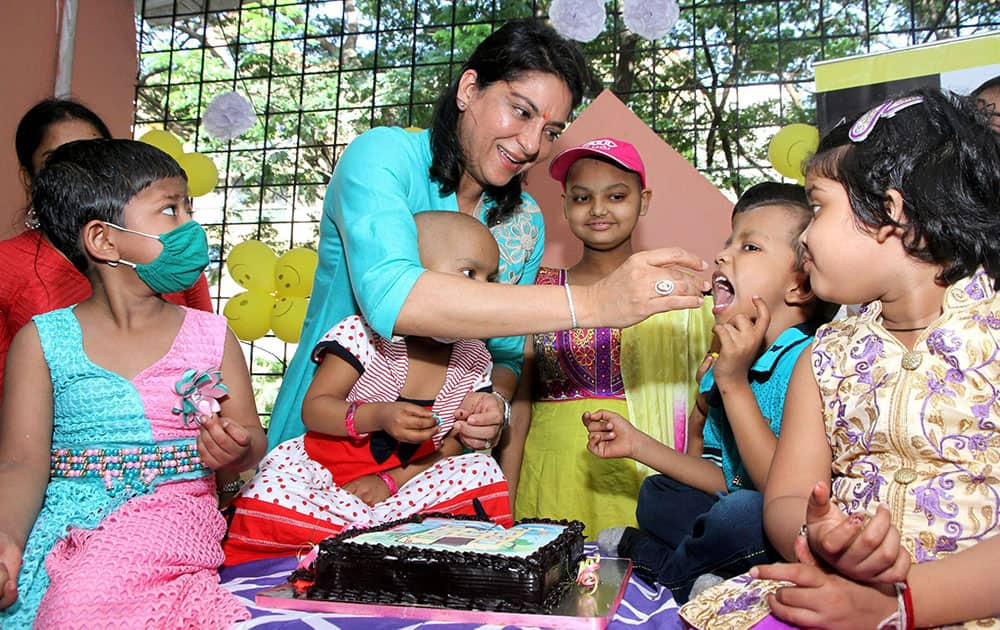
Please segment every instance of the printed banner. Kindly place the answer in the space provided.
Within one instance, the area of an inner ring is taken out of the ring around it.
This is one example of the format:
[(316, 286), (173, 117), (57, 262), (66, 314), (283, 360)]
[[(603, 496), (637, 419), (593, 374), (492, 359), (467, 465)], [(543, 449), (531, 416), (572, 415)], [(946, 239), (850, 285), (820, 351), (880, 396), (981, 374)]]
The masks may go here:
[(920, 87), (939, 87), (963, 94), (969, 94), (988, 81), (1000, 75), (1000, 31), (972, 36), (939, 41), (898, 50), (860, 55), (817, 63), (815, 73), (818, 125), (822, 135), (844, 119), (871, 108), (892, 96)]

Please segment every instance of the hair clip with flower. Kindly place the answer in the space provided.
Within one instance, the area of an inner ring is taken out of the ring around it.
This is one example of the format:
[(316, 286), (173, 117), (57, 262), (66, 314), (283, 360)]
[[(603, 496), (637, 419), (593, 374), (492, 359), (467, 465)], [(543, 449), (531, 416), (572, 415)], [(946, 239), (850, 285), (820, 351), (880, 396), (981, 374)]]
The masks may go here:
[(887, 100), (877, 107), (873, 108), (857, 119), (848, 132), (850, 140), (857, 143), (866, 140), (872, 132), (880, 119), (893, 117), (899, 112), (913, 105), (923, 102), (923, 96), (910, 96), (906, 97)]
[(220, 369), (210, 369), (199, 371), (192, 369), (188, 369), (174, 386), (174, 392), (177, 396), (177, 400), (171, 412), (181, 415), (185, 426), (192, 422), (198, 424), (221, 410), (218, 400), (229, 393), (228, 387), (221, 382), (222, 377)]

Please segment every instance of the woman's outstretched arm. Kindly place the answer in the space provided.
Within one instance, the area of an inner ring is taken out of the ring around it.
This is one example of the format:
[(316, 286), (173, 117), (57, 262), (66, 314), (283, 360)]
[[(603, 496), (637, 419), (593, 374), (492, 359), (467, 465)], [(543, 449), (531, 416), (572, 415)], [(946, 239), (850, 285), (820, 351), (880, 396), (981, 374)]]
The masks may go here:
[[(702, 292), (708, 289), (708, 282), (693, 275), (707, 268), (703, 260), (679, 247), (634, 253), (621, 267), (593, 285), (571, 287), (573, 306), (572, 312), (563, 286), (518, 286), (488, 283), (470, 283), (454, 275), (426, 271), (420, 275), (402, 306), (394, 326), (395, 334), (415, 334), (460, 337), (489, 337), (519, 335), (573, 328), (573, 313), (578, 327), (627, 327), (659, 312), (700, 306), (703, 301)], [(668, 296), (658, 295), (654, 289), (656, 282), (665, 279), (674, 282), (674, 292)]]

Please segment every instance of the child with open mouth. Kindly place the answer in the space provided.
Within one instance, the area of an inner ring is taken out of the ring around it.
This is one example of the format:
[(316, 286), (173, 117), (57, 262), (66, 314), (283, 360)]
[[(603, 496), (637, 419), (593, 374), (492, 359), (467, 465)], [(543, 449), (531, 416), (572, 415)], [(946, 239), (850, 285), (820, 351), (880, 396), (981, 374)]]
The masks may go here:
[(740, 573), (777, 557), (762, 531), (762, 492), (776, 444), (788, 380), (799, 354), (806, 348), (817, 325), (827, 320), (833, 309), (813, 296), (797, 239), (813, 217), (802, 186), (764, 182), (747, 190), (734, 207), (731, 234), (717, 256), (712, 285), (718, 351), (702, 380), (697, 408), (692, 411), (688, 452), (678, 452), (640, 431), (620, 415), (604, 409), (583, 414), (589, 433), (588, 449), (600, 458), (632, 458), (662, 473), (645, 478), (640, 491), (637, 512), (638, 528), (612, 528), (601, 532), (597, 540), (604, 554), (632, 558), (636, 573), (670, 588), (679, 604), (687, 601), (698, 579), (698, 588)]

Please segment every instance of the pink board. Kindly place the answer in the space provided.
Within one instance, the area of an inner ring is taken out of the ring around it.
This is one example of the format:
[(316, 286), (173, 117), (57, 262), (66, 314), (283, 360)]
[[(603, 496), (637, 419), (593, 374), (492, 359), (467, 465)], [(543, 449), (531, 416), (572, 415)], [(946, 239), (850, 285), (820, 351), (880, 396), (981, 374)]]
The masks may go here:
[(571, 587), (564, 598), (553, 610), (551, 614), (533, 614), (412, 606), (401, 606), (318, 600), (294, 597), (292, 587), (284, 584), (259, 592), (254, 602), (261, 607), (361, 616), (388, 617), (406, 619), (442, 621), (475, 624), (490, 624), (569, 629), (604, 629), (613, 617), (623, 598), (631, 571), (631, 561), (627, 559), (602, 558), (599, 572), (600, 582), (597, 592), (592, 595), (581, 593), (577, 587)]

